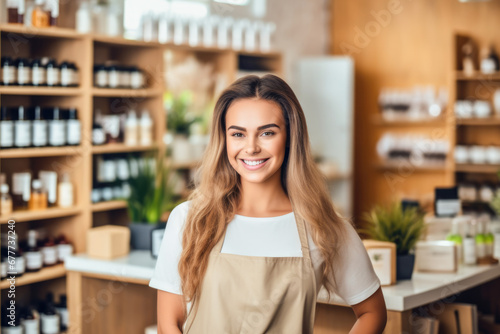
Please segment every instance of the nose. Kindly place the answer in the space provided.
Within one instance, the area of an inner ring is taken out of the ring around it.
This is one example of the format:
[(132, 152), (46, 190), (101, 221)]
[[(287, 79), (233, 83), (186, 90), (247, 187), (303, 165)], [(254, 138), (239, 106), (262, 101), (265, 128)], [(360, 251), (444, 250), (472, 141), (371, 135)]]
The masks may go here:
[(248, 154), (252, 155), (260, 152), (260, 148), (258, 144), (257, 139), (253, 138), (249, 138), (247, 142), (247, 144), (245, 148), (245, 153)]

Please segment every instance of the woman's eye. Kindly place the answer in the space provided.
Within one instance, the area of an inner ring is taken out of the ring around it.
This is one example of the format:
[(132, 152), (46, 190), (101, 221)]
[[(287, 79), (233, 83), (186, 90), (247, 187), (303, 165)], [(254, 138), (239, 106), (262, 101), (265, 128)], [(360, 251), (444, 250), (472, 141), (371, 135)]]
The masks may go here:
[(236, 132), (234, 133), (230, 136), (237, 137), (241, 137), (244, 135), (241, 133)]
[(267, 131), (262, 134), (266, 136), (270, 136), (274, 135), (274, 132), (273, 131)]

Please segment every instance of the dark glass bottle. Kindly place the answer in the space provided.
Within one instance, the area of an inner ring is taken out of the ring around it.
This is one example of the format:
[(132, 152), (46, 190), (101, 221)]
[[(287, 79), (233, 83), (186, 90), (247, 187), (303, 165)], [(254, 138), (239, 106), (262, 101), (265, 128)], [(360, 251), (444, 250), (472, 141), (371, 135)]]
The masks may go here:
[(0, 109), (0, 149), (10, 148), (14, 147), (14, 123), (12, 119), (12, 113), (7, 107), (3, 106)]

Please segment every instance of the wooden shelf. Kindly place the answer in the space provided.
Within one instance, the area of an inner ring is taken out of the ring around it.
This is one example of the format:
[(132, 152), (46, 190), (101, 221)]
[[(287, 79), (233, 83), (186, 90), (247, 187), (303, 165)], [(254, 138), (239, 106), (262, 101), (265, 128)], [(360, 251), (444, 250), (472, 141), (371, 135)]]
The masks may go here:
[(114, 37), (103, 35), (93, 34), (91, 36), (94, 42), (105, 44), (108, 44), (112, 46), (129, 47), (159, 47), (164, 45), (158, 42), (149, 42), (138, 40), (127, 39), (120, 37)]
[(65, 146), (63, 147), (54, 147), (32, 148), (4, 149), (0, 150), (0, 159), (11, 158), (37, 157), (69, 156), (83, 153), (82, 152), (82, 146)]
[(82, 89), (78, 87), (47, 87), (25, 86), (0, 86), (0, 95), (27, 95), (50, 96), (77, 96), (82, 94)]
[(381, 115), (377, 115), (373, 117), (373, 123), (377, 125), (384, 126), (401, 127), (424, 126), (445, 126), (445, 117), (440, 117), (416, 119), (412, 120), (413, 119), (399, 119), (389, 120)]
[(143, 89), (124, 89), (102, 88), (92, 88), (92, 92), (95, 97), (147, 97), (162, 96), (163, 91), (159, 89), (153, 89), (149, 88)]
[(3, 33), (11, 33), (22, 34), (25, 36), (40, 37), (57, 38), (78, 39), (83, 37), (86, 35), (79, 33), (73, 29), (54, 27), (43, 28), (39, 28), (27, 27), (23, 25), (13, 24), (0, 24), (0, 31)]
[(458, 125), (471, 126), (496, 126), (500, 125), (500, 117), (496, 116), (491, 116), (493, 117), (481, 118), (456, 118), (456, 124)]
[(415, 172), (445, 172), (450, 170), (449, 166), (444, 164), (442, 165), (427, 165), (421, 166), (411, 165), (411, 163), (407, 161), (406, 162), (402, 161), (401, 163), (397, 162), (380, 162), (374, 166), (381, 170), (389, 170), (398, 171), (400, 168), (404, 168), (405, 173), (411, 172), (407, 169), (410, 164), (412, 169)]
[[(66, 276), (66, 270), (63, 264), (58, 264), (53, 266), (42, 268), (39, 272), (26, 273), (16, 279), (15, 282), (16, 287), (20, 286), (34, 283), (53, 279)], [(9, 288), (10, 284), (7, 280), (3, 280), (0, 284), (0, 289), (5, 289)]]
[(498, 72), (491, 74), (483, 74), (477, 71), (474, 75), (470, 76), (466, 76), (462, 71), (457, 71), (456, 74), (456, 80), (459, 81), (479, 81), (484, 80), (488, 81), (495, 80), (500, 80), (500, 72)]
[(7, 216), (0, 216), (0, 224), (7, 224), (9, 220), (13, 219), (16, 223), (23, 222), (41, 220), (72, 216), (79, 214), (81, 211), (81, 209), (77, 207), (72, 208), (50, 208), (45, 210), (33, 211), (16, 211), (11, 214)]
[(128, 146), (124, 144), (105, 144), (107, 145), (93, 146), (92, 149), (93, 154), (119, 153), (134, 152), (152, 151), (158, 149), (158, 145), (148, 146)]
[(200, 161), (196, 161), (181, 163), (174, 162), (168, 161), (168, 163), (172, 169), (180, 169), (187, 170), (195, 168), (199, 167)]
[(500, 165), (482, 164), (456, 164), (455, 167), (455, 172), (473, 173), (494, 174), (498, 173), (500, 170)]
[(113, 201), (109, 201), (96, 203), (92, 204), (92, 211), (95, 212), (99, 212), (123, 209), (127, 208), (127, 202), (125, 201), (119, 200), (115, 200)]

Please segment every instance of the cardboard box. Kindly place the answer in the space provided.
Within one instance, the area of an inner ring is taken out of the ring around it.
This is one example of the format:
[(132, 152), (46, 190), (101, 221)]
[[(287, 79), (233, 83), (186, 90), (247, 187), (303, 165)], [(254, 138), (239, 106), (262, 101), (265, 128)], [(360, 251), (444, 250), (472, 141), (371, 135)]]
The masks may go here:
[(130, 250), (130, 228), (122, 226), (105, 225), (87, 230), (87, 252), (88, 256), (103, 259), (111, 259), (127, 255)]
[(363, 240), (363, 243), (366, 249), (373, 266), (375, 272), (380, 280), (382, 286), (392, 285), (396, 283), (396, 247), (395, 243), (372, 240)]

